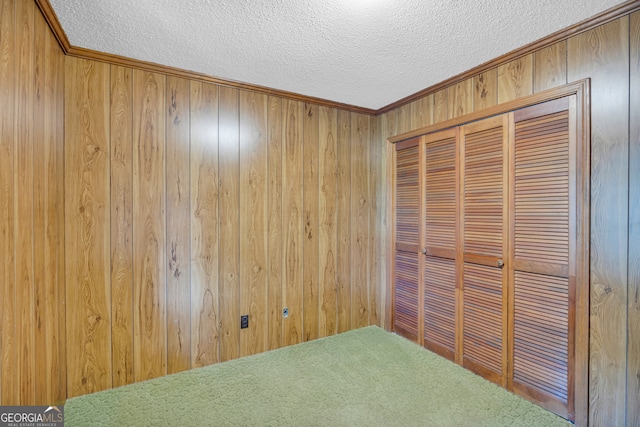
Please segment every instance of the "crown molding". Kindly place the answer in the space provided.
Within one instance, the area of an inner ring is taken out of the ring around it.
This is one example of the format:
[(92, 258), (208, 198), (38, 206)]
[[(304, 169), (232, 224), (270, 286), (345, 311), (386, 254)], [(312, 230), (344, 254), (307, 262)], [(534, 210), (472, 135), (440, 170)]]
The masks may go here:
[(399, 100), (381, 108), (376, 111), (376, 115), (383, 114), (430, 94), (461, 82), (489, 70), (529, 54), (536, 51), (567, 39), (634, 12), (640, 10), (640, 0), (630, 0), (583, 21), (551, 34), (531, 43), (500, 56), (464, 72), (449, 78), (434, 85)]
[(640, 0), (631, 0), (607, 10), (593, 17), (561, 30), (445, 80), (376, 110), (295, 93), (216, 77), (205, 74), (102, 52), (78, 47), (71, 45), (51, 5), (48, 0), (35, 0), (36, 3), (65, 54), (70, 56), (98, 61), (210, 83), (319, 105), (367, 115), (378, 116), (430, 94), (463, 81), (481, 73), (527, 55), (531, 53), (579, 34), (624, 16), (640, 10)]
[(36, 3), (65, 54), (69, 56), (139, 69), (183, 78), (265, 94), (323, 106), (335, 108), (372, 116), (376, 114), (377, 110), (305, 95), (287, 91), (220, 78), (205, 74), (145, 61), (74, 46), (70, 44), (54, 10), (48, 0), (35, 0)]

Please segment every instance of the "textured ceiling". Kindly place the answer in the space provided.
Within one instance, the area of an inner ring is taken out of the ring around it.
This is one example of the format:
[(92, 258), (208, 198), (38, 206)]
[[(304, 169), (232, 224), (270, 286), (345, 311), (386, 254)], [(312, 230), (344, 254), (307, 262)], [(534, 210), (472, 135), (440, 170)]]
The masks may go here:
[(207, 74), (215, 77), (263, 86), (373, 109), (377, 109), (621, 3), (621, 0), (429, 0), (324, 0), (310, 1), (280, 0), (49, 0), (72, 45)]

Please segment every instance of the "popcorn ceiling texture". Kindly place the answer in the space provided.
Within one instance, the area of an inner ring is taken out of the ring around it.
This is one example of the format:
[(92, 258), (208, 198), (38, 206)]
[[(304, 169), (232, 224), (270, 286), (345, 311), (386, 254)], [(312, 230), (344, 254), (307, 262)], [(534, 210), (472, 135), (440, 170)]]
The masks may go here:
[(382, 107), (531, 42), (576, 23), (623, 2), (619, 0), (473, 0), (328, 0), (305, 2), (293, 0), (133, 0), (50, 0), (72, 45), (198, 72), (221, 78), (273, 88), (374, 109)]

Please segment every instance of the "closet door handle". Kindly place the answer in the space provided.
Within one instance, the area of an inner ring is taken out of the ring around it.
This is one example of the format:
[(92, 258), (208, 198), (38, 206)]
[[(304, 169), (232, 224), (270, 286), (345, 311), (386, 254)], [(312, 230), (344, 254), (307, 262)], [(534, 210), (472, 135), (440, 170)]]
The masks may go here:
[(421, 251), (422, 253), (422, 254), (426, 255), (427, 253), (427, 249), (425, 246), (424, 249), (423, 247)]
[(497, 267), (499, 268), (503, 268), (504, 264), (504, 261), (501, 259), (499, 259), (496, 264)]

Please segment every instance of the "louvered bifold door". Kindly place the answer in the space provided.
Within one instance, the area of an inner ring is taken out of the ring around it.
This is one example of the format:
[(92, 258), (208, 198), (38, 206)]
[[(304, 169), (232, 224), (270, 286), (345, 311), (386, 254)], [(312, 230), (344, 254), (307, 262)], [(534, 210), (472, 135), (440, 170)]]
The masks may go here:
[(505, 203), (508, 174), (507, 165), (508, 115), (502, 115), (463, 126), (461, 132), (460, 150), (463, 160), (460, 168), (462, 187), (460, 205), (462, 244), (460, 248), (463, 264), (461, 270), (462, 277), (463, 309), (462, 362), (464, 366), (498, 384), (506, 386), (506, 272), (503, 268), (507, 241), (507, 203)]
[(456, 185), (456, 155), (458, 128), (456, 128), (423, 136), (424, 175), (425, 245), (423, 249), (424, 261), (424, 346), (429, 349), (452, 360), (455, 358), (456, 327), (456, 217), (457, 192)]
[(396, 144), (395, 211), (395, 247), (393, 309), (393, 323), (394, 331), (418, 343), (419, 332), (420, 298), (419, 299), (420, 255), (420, 171), (419, 138)]
[(570, 98), (564, 98), (513, 112), (515, 125), (512, 159), (514, 165), (511, 179), (514, 183), (511, 196), (513, 206), (510, 224), (512, 228), (510, 273), (513, 286), (513, 301), (509, 304), (513, 319), (511, 326), (513, 370), (510, 387), (516, 393), (527, 396), (547, 408), (569, 419), (573, 419), (573, 379), (574, 315), (576, 224), (576, 183), (575, 114), (570, 111)]

